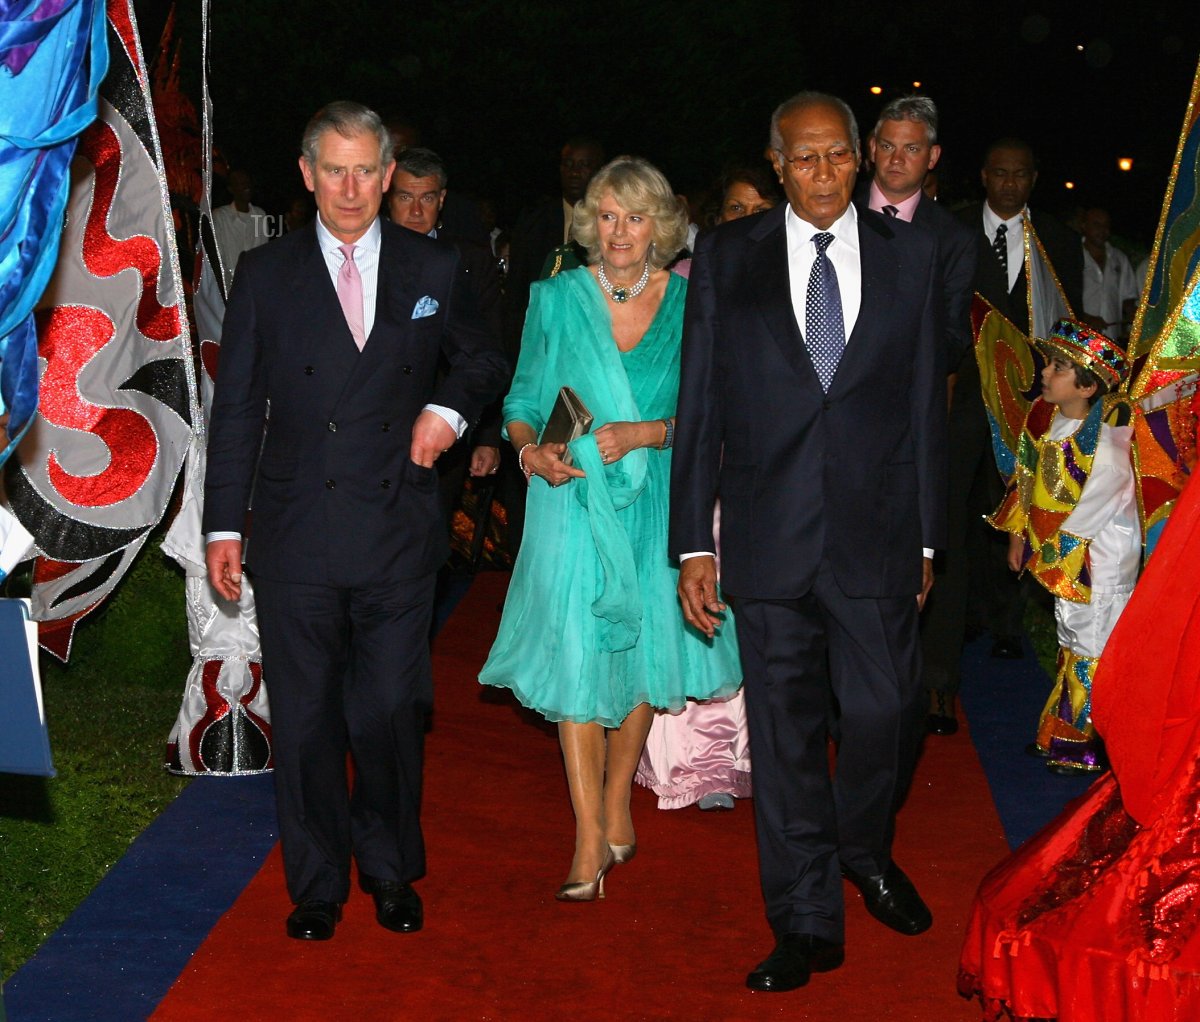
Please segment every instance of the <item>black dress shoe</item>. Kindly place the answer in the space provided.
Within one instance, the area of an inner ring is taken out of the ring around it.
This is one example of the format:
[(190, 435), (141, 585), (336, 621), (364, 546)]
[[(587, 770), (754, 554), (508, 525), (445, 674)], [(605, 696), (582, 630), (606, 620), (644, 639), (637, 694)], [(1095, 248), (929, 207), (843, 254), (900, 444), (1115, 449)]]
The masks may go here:
[(286, 925), (288, 936), (295, 939), (306, 940), (327, 940), (333, 938), (337, 922), (341, 920), (342, 906), (336, 903), (321, 901), (306, 901), (298, 905), (288, 917)]
[(957, 732), (959, 725), (953, 710), (954, 701), (952, 696), (948, 698), (945, 693), (935, 690), (931, 693), (933, 697), (933, 707), (927, 717), (926, 728), (928, 733), (942, 736), (951, 735)]
[(917, 935), (929, 929), (932, 924), (932, 914), (909, 879), (895, 863), (891, 862), (882, 874), (875, 876), (861, 876), (843, 865), (842, 875), (859, 889), (869, 913), (887, 926), (905, 935)]
[(812, 973), (830, 971), (841, 966), (844, 960), (844, 948), (842, 944), (829, 941), (807, 934), (789, 933), (778, 939), (775, 950), (746, 978), (746, 986), (754, 991), (781, 992), (795, 989), (806, 984)]
[(417, 892), (407, 883), (379, 879), (360, 874), (361, 889), (373, 895), (376, 911), (376, 918), (380, 925), (392, 931), (405, 933), (419, 931), (423, 925), (423, 904)]
[(990, 654), (992, 658), (1015, 660), (1022, 659), (1024, 655), (1023, 644), (1019, 638), (1008, 636), (995, 637)]

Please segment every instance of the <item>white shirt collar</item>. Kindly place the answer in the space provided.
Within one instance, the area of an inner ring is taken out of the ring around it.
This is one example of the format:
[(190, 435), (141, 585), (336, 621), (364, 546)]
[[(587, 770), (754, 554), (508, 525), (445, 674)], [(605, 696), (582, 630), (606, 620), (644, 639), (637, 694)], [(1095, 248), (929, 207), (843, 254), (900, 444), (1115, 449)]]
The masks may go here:
[[(854, 204), (850, 203), (845, 211), (826, 231), (834, 235), (835, 240), (846, 243), (856, 250), (858, 249), (857, 213)], [(789, 203), (785, 215), (786, 228), (789, 236), (796, 245), (807, 244), (817, 233), (824, 233), (821, 229), (799, 217)]]
[(996, 230), (1002, 223), (1007, 225), (1009, 234), (1019, 230), (1024, 216), (1032, 220), (1028, 207), (1024, 209), (1013, 217), (1003, 221), (991, 208), (985, 199), (983, 205), (983, 220), (984, 228), (989, 237), (994, 237)]
[[(323, 223), (318, 215), (316, 219), (316, 227), (318, 242), (322, 252), (327, 255), (336, 252), (340, 258), (340, 246), (344, 243), (332, 235)], [(381, 231), (380, 222), (377, 216), (364, 235), (354, 242), (357, 248), (377, 253), (380, 247)]]

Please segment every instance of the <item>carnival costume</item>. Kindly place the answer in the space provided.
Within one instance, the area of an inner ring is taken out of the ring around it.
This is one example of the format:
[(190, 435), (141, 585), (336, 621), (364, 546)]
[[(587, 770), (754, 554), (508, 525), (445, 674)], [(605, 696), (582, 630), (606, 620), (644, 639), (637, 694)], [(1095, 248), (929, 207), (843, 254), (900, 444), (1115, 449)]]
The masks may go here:
[[(1092, 679), (1099, 656), (1136, 583), (1141, 549), (1130, 448), (1129, 408), (1117, 394), (1094, 402), (1085, 420), (1072, 420), (1040, 397), (1034, 401), (1026, 418), (1005, 500), (989, 521), (998, 529), (1024, 538), (1021, 565), (1055, 597), (1055, 619), (1060, 647), (1054, 687), (1039, 720), (1035, 746), (1060, 768), (1093, 771), (1101, 770), (1102, 750), (1091, 720)], [(1044, 344), (1050, 351), (1094, 372), (1109, 389), (1119, 385), (1126, 374), (1125, 351), (1101, 334), (1067, 319), (1054, 326)]]

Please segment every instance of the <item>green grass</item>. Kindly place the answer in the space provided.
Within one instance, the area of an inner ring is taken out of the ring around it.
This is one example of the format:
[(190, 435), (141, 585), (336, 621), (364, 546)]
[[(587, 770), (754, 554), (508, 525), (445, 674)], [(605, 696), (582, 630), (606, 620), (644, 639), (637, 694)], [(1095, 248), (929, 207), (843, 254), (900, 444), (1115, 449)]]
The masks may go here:
[(162, 768), (167, 738), (178, 710), (191, 655), (188, 649), (182, 575), (158, 548), (158, 534), (152, 536), (108, 604), (77, 627), (71, 662), (65, 666), (43, 654), (41, 670), (52, 753), (58, 776), (52, 780), (0, 774), (0, 959), (0, 977), (11, 975), (80, 903), (150, 821), (180, 792), (187, 780), (166, 774)]

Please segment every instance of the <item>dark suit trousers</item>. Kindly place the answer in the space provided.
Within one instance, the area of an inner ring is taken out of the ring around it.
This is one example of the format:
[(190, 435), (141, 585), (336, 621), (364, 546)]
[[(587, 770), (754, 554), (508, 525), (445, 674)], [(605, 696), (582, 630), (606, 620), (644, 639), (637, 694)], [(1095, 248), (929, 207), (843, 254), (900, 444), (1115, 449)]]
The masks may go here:
[[(361, 871), (379, 879), (413, 881), (425, 873), (425, 851), (419, 822), (425, 718), (433, 703), (428, 639), (432, 612), (434, 575), (424, 578), (361, 588), (343, 588), (255, 579), (255, 587), (266, 680), (270, 691), (278, 817), (288, 890), (293, 902), (316, 900), (344, 903), (349, 893), (351, 849)], [(348, 789), (347, 750), (353, 757), (353, 789)]]
[[(920, 681), (916, 596), (891, 599), (850, 598), (840, 590), (827, 566), (822, 567), (812, 590), (800, 599), (781, 601), (736, 599), (736, 610), (754, 774), (754, 797), (761, 879), (769, 923), (777, 935), (796, 931), (839, 942), (844, 939), (844, 911), (840, 863), (866, 876), (881, 873), (890, 860), (895, 812), (911, 778), (924, 710)], [(828, 739), (832, 712), (837, 714), (840, 739), (834, 776), (830, 775)]]

